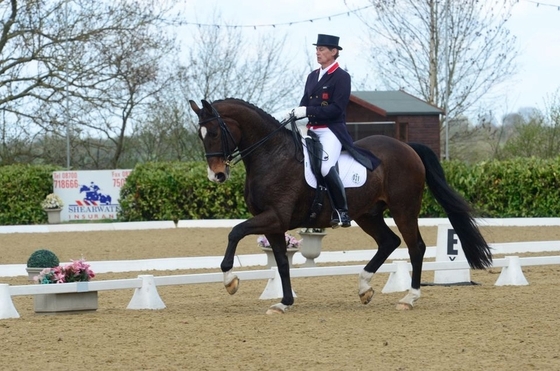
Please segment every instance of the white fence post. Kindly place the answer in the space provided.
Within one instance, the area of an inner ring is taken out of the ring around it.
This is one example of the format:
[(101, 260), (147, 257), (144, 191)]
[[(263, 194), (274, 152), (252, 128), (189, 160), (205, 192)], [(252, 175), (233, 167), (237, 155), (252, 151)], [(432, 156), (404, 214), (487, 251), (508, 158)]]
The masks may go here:
[(409, 290), (411, 286), (411, 277), (409, 271), (409, 263), (406, 261), (394, 261), (393, 263), (396, 267), (395, 271), (390, 273), (389, 277), (385, 285), (382, 290), (382, 293), (400, 292)]
[(126, 309), (154, 309), (163, 309), (166, 307), (164, 303), (161, 299), (157, 290), (153, 275), (139, 275), (138, 278), (142, 279), (142, 285), (140, 288), (136, 288), (133, 297), (129, 303)]
[(508, 264), (502, 268), (502, 270), (494, 286), (515, 285), (528, 285), (528, 282), (525, 277), (521, 268), (519, 256), (507, 256)]
[[(283, 297), (283, 293), (280, 275), (276, 266), (271, 267), (271, 269), (274, 273), (274, 278), (269, 279), (265, 288), (259, 299), (265, 300), (270, 299), (275, 299)], [(294, 298), (298, 297), (292, 289), (292, 294)]]
[(12, 302), (11, 296), (10, 289), (8, 284), (0, 284), (0, 319), (19, 318), (20, 316)]

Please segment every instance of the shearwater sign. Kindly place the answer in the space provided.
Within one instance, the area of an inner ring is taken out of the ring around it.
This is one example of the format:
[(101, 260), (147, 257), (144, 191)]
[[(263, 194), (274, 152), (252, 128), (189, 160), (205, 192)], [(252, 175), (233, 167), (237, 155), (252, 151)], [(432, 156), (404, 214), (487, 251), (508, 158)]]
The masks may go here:
[(94, 170), (92, 171), (58, 171), (53, 173), (53, 191), (60, 196), (64, 203), (63, 210), (61, 214), (61, 221), (89, 220), (116, 219), (120, 208), (119, 203), (120, 190), (131, 170)]

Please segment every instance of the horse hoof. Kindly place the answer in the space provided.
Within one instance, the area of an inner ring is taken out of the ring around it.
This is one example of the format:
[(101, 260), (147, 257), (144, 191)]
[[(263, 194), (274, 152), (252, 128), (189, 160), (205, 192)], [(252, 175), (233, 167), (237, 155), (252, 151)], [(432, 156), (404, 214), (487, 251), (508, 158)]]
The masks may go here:
[(229, 284), (225, 286), (226, 289), (229, 294), (232, 295), (236, 293), (239, 287), (239, 278), (236, 277), (236, 278), (232, 280)]
[(374, 293), (374, 290), (370, 287), (368, 290), (358, 296), (360, 296), (361, 303), (365, 305), (369, 303), (373, 297)]
[(273, 305), (268, 309), (266, 313), (267, 315), (284, 314), (289, 307), (290, 306), (285, 305), (281, 303), (276, 303), (278, 304)]
[(404, 311), (405, 310), (412, 310), (413, 308), (413, 306), (407, 303), (397, 303), (396, 308), (398, 310)]
[(284, 314), (285, 312), (278, 308), (276, 308), (270, 307), (266, 312), (267, 315), (273, 315), (280, 314)]

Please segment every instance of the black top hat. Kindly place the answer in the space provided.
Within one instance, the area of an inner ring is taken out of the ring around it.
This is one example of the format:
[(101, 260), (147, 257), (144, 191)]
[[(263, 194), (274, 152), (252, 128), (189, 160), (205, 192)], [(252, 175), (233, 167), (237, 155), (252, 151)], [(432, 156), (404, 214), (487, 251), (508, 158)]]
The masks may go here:
[(322, 34), (318, 34), (318, 36), (317, 43), (312, 45), (319, 46), (324, 46), (337, 48), (339, 50), (343, 50), (341, 49), (343, 48), (338, 45), (339, 41), (339, 37), (335, 36)]

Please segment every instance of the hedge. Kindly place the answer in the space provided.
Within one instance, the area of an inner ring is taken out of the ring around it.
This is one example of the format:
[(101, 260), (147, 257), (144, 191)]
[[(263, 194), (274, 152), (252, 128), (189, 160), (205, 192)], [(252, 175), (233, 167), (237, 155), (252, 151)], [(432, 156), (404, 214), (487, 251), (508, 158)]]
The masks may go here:
[(127, 179), (125, 184), (121, 190), (120, 200), (121, 210), (118, 217), (124, 221), (168, 220), (195, 219), (213, 219), (246, 218), (250, 217), (243, 196), (243, 192), (245, 172), (243, 166), (239, 165), (232, 169), (230, 179), (222, 184), (217, 184), (208, 180), (206, 163), (200, 162), (175, 162), (171, 163), (147, 163), (136, 166)]
[(47, 216), (41, 206), (41, 202), (53, 190), (52, 172), (56, 171), (61, 169), (54, 166), (44, 165), (37, 166), (27, 165), (12, 165), (0, 167), (0, 225), (12, 225), (43, 224), (47, 223)]

